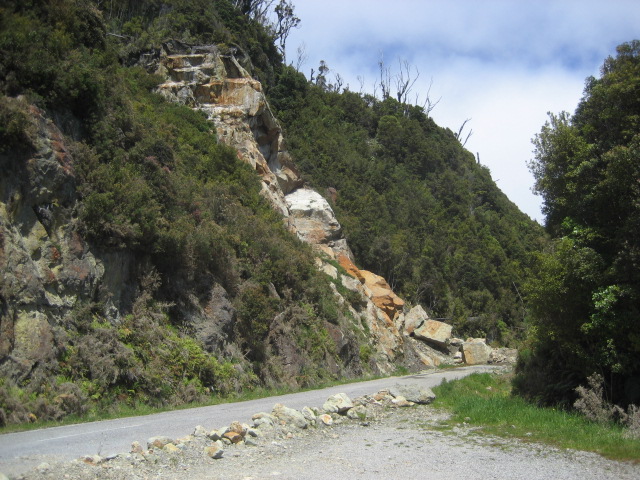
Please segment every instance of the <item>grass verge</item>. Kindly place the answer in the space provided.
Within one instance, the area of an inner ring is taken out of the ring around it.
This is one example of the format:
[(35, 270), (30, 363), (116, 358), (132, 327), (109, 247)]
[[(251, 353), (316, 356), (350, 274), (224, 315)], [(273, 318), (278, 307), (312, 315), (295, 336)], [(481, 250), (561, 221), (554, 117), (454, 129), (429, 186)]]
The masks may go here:
[(484, 373), (472, 375), (463, 379), (450, 382), (444, 382), (433, 390), (437, 396), (434, 406), (444, 408), (453, 412), (452, 423), (466, 422), (474, 426), (480, 426), (482, 432), (505, 437), (515, 437), (530, 441), (545, 443), (564, 448), (595, 452), (611, 459), (622, 460), (640, 461), (640, 440), (625, 438), (625, 428), (618, 425), (603, 425), (592, 422), (575, 413), (556, 409), (539, 407), (511, 394), (511, 377), (507, 375), (498, 376)]

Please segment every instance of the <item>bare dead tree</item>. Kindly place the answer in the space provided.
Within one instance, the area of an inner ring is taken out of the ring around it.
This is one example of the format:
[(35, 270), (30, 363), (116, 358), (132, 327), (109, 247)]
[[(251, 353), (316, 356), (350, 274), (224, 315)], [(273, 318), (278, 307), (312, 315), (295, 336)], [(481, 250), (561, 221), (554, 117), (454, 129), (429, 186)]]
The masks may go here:
[(473, 131), (474, 130), (470, 129), (464, 140), (465, 141), (462, 141), (463, 131), (466, 125), (471, 119), (467, 118), (462, 124), (459, 129), (457, 133), (455, 134), (455, 138), (460, 142), (463, 147), (465, 146)]
[(390, 94), (391, 80), (391, 73), (390, 68), (385, 66), (384, 61), (383, 54), (381, 51), (380, 55), (380, 59), (378, 62), (380, 73), (380, 85), (382, 92), (382, 100), (389, 98)]
[(418, 78), (419, 78), (420, 74), (417, 67), (413, 67), (415, 70), (415, 77), (412, 78), (412, 72), (411, 74), (412, 67), (407, 60), (398, 59), (399, 65), (399, 72), (394, 78), (396, 86), (396, 94), (398, 102), (406, 104), (408, 96)]
[[(421, 105), (423, 109), (427, 116), (428, 116), (433, 109), (434, 109), (441, 100), (442, 96), (435, 101), (432, 101), (430, 94), (433, 83), (433, 78), (431, 78), (427, 92), (425, 101)], [(420, 94), (416, 93), (416, 97), (415, 104), (419, 106), (419, 95)]]
[(306, 51), (306, 44), (303, 42), (297, 49), (297, 56), (295, 68), (298, 71), (300, 71), (302, 67), (306, 62), (308, 58), (308, 55)]
[(340, 93), (340, 89), (341, 89), (344, 82), (344, 80), (339, 73), (336, 73), (335, 76), (335, 81), (334, 88), (335, 92)]
[(358, 74), (357, 79), (360, 85), (359, 93), (362, 94), (363, 94), (365, 81), (364, 82), (364, 77)]

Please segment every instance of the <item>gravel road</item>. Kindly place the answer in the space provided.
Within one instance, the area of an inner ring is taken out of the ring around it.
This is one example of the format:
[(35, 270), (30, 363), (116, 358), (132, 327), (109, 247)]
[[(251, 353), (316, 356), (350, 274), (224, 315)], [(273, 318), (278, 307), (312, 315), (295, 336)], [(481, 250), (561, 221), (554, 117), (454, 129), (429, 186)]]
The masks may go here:
[(492, 371), (497, 367), (479, 365), (445, 370), (437, 370), (420, 374), (380, 379), (297, 393), (248, 401), (166, 412), (151, 415), (118, 419), (0, 435), (0, 472), (14, 476), (44, 462), (75, 459), (83, 455), (96, 454), (107, 456), (128, 451), (133, 440), (143, 441), (154, 435), (165, 435), (177, 438), (191, 433), (194, 426), (199, 424), (210, 428), (229, 424), (235, 420), (248, 421), (254, 413), (262, 411), (269, 412), (275, 403), (282, 403), (292, 408), (300, 409), (305, 406), (321, 406), (328, 396), (342, 392), (352, 398), (371, 393), (396, 384), (416, 384), (431, 388), (441, 383), (442, 379), (453, 380), (475, 372)]
[(73, 465), (53, 465), (20, 478), (27, 480), (69, 479), (122, 480), (138, 479), (213, 480), (318, 480), (401, 479), (458, 480), (462, 478), (486, 479), (567, 480), (639, 479), (640, 465), (611, 461), (594, 454), (553, 448), (548, 446), (482, 435), (466, 424), (444, 431), (437, 426), (447, 415), (426, 405), (388, 411), (383, 418), (366, 426), (357, 421), (346, 422), (336, 426), (299, 432), (291, 438), (264, 438), (255, 446), (237, 445), (228, 447), (222, 459), (214, 460), (203, 457), (201, 447), (175, 457), (160, 454), (153, 462), (134, 462), (124, 457), (95, 466), (76, 461)]
[[(55, 440), (40, 442), (40, 452), (5, 461), (14, 470), (1, 469), (12, 479), (36, 480), (61, 479), (75, 480), (96, 479), (128, 480), (133, 479), (253, 480), (264, 479), (340, 479), (351, 480), (377, 478), (444, 479), (476, 478), (489, 479), (640, 479), (640, 465), (607, 460), (595, 454), (555, 448), (514, 439), (504, 439), (485, 435), (466, 423), (449, 429), (441, 426), (448, 415), (429, 406), (395, 408), (391, 406), (373, 409), (378, 412), (366, 421), (351, 420), (338, 416), (336, 424), (302, 430), (292, 427), (261, 434), (248, 442), (226, 446), (223, 458), (214, 460), (204, 454), (204, 448), (212, 442), (205, 436), (189, 437), (178, 452), (155, 450), (141, 454), (129, 454), (131, 441), (137, 440), (145, 446), (147, 437), (154, 435), (173, 435), (165, 430), (145, 431), (143, 436), (132, 437), (127, 429), (126, 444), (119, 455), (100, 454), (104, 457), (97, 463), (67, 459), (97, 453), (89, 448), (65, 456), (44, 453), (46, 444), (62, 442)], [(202, 423), (207, 429), (218, 428), (236, 419), (248, 423), (253, 413), (270, 410), (276, 401), (299, 410), (303, 405), (321, 406), (327, 396), (342, 391), (349, 391), (350, 397), (374, 393), (379, 389), (397, 384), (440, 383), (430, 375), (419, 375), (344, 386), (313, 392), (313, 398), (319, 395), (320, 401), (307, 402), (299, 398), (299, 394), (263, 399), (267, 403), (244, 402), (242, 410), (248, 403), (252, 413), (223, 421), (221, 416), (207, 417), (207, 422), (200, 422), (198, 413), (183, 419), (179, 435), (184, 436), (193, 432), (195, 426)], [(108, 430), (105, 434), (120, 437), (123, 431)], [(456, 375), (463, 376), (471, 371), (459, 371)], [(136, 424), (140, 418), (130, 420)]]

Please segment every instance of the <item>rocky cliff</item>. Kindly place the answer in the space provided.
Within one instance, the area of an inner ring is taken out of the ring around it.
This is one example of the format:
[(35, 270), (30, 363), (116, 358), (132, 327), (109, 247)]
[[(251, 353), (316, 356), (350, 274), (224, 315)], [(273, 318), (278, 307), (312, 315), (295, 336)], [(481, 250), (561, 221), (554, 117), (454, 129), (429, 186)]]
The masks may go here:
[(367, 333), (373, 352), (371, 358), (376, 370), (385, 373), (392, 372), (400, 363), (414, 367), (431, 366), (453, 361), (446, 354), (414, 340), (404, 329), (404, 301), (395, 294), (385, 279), (371, 272), (358, 269), (341, 228), (329, 203), (322, 195), (306, 186), (287, 151), (281, 128), (273, 115), (260, 85), (235, 58), (233, 49), (224, 51), (215, 46), (187, 46), (171, 42), (164, 45), (162, 51), (145, 66), (166, 77), (166, 81), (157, 88), (166, 99), (204, 111), (215, 125), (219, 140), (236, 149), (240, 158), (251, 165), (262, 178), (262, 193), (282, 216), (289, 227), (303, 241), (312, 245), (318, 254), (318, 266), (340, 285), (361, 299), (358, 308), (353, 308), (335, 287), (335, 294), (342, 303), (348, 304), (353, 316)]
[(12, 160), (6, 154), (1, 156), (3, 171), (0, 181), (0, 267), (2, 271), (0, 306), (0, 377), (13, 378), (20, 381), (29, 375), (38, 363), (54, 358), (58, 355), (57, 345), (65, 334), (62, 327), (66, 315), (79, 301), (96, 298), (100, 285), (119, 276), (118, 260), (112, 263), (107, 274), (105, 259), (90, 249), (75, 228), (74, 208), (77, 197), (73, 161), (60, 130), (36, 107), (27, 105), (24, 99), (16, 99), (28, 113), (31, 130), (30, 144), (22, 150), (11, 152)]

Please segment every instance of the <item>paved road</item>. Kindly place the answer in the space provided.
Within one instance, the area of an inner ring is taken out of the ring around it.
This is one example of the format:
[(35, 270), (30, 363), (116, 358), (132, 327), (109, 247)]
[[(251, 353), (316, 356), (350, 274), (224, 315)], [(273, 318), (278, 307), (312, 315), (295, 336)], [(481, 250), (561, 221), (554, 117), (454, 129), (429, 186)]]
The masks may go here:
[(129, 451), (132, 440), (146, 442), (147, 438), (157, 435), (165, 435), (176, 438), (190, 434), (196, 425), (202, 425), (208, 429), (219, 428), (235, 421), (248, 422), (253, 414), (262, 411), (270, 412), (275, 403), (282, 403), (289, 407), (300, 409), (305, 406), (321, 406), (328, 396), (342, 392), (352, 398), (373, 393), (396, 384), (415, 384), (433, 388), (444, 379), (451, 380), (463, 377), (475, 372), (489, 371), (496, 368), (489, 366), (473, 366), (449, 370), (362, 382), (316, 390), (241, 402), (167, 412), (137, 417), (132, 417), (0, 435), (0, 472), (10, 475), (17, 475), (46, 461), (77, 458), (84, 455), (97, 454), (105, 456)]

